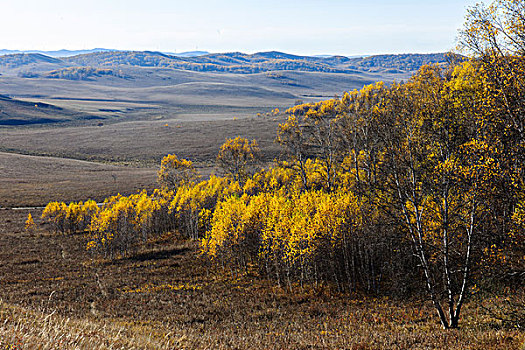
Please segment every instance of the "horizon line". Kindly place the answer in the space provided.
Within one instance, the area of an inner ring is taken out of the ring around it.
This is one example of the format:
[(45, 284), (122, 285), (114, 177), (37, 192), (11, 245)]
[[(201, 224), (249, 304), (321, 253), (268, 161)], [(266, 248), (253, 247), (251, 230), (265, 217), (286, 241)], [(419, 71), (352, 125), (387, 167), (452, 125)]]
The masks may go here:
[(453, 52), (452, 50), (421, 52), (398, 52), (394, 53), (390, 52), (384, 53), (373, 53), (351, 54), (329, 54), (331, 53), (303, 54), (294, 53), (276, 50), (250, 51), (213, 51), (215, 52), (199, 49), (176, 52), (178, 51), (172, 51), (141, 49), (118, 49), (97, 47), (90, 49), (63, 49), (53, 50), (31, 49), (8, 49), (4, 48), (0, 49), (0, 52), (4, 51), (11, 52), (14, 54), (21, 53), (42, 53), (65, 52), (93, 51), (122, 52), (153, 52), (171, 55), (179, 55), (189, 53), (193, 53), (202, 52), (202, 55), (217, 54), (239, 53), (251, 55), (262, 53), (268, 53), (273, 52), (286, 54), (295, 56), (312, 57), (320, 56), (335, 57), (340, 56), (350, 58), (390, 55), (417, 54), (439, 54)]

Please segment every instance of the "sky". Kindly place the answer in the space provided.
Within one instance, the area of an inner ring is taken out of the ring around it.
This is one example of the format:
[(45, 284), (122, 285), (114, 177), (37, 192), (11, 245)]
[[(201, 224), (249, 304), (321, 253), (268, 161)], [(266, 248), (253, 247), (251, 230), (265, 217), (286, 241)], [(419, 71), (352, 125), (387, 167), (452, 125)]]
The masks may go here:
[(23, 50), (44, 50), (104, 48), (126, 50), (147, 50), (169, 52), (178, 52), (200, 50), (212, 52), (227, 52), (238, 51), (248, 53), (273, 50), (306, 55), (325, 54), (356, 55), (396, 53), (425, 53), (446, 51), (454, 48), (467, 8), (475, 4), (475, 0), (289, 0), (187, 0), (183, 1), (173, 0), (0, 0), (0, 49)]

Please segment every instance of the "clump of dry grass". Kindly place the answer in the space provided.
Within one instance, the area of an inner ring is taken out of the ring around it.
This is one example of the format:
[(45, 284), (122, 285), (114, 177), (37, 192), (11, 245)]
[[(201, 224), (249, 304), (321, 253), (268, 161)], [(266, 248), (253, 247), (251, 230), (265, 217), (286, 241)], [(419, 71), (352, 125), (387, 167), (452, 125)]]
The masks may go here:
[(129, 327), (106, 321), (99, 321), (87, 318), (81, 319), (73, 319), (62, 316), (48, 308), (44, 308), (38, 311), (24, 308), (0, 301), (0, 349), (12, 350), (25, 349), (167, 349), (177, 347), (175, 339), (159, 333), (148, 327)]

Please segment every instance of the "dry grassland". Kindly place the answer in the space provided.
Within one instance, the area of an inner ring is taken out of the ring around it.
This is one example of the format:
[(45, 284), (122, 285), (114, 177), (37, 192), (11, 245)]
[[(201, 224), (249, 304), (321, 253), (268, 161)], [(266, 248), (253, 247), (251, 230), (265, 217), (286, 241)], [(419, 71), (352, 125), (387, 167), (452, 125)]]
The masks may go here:
[(279, 156), (279, 148), (275, 141), (278, 125), (285, 120), (283, 116), (278, 117), (259, 117), (234, 119), (219, 121), (185, 121), (174, 118), (165, 117), (155, 120), (122, 122), (100, 126), (79, 126), (12, 128), (0, 129), (0, 151), (16, 153), (117, 163), (124, 163), (157, 166), (164, 155), (174, 153), (183, 158), (209, 165), (213, 164), (219, 149), (226, 139), (239, 136), (257, 140), (267, 161)]
[[(461, 329), (445, 331), (441, 329), (430, 305), (424, 302), (404, 302), (385, 298), (377, 299), (360, 295), (340, 295), (327, 288), (297, 290), (291, 293), (276, 287), (272, 282), (259, 279), (255, 271), (237, 275), (210, 265), (199, 257), (197, 243), (178, 240), (176, 235), (167, 235), (149, 243), (131, 256), (112, 261), (92, 257), (85, 251), (83, 235), (62, 236), (50, 234), (45, 224), (36, 219), (37, 229), (32, 232), (23, 231), (23, 223), (29, 211), (1, 210), (0, 215), (0, 318), (0, 349), (7, 349), (229, 349), (521, 349), (525, 340), (524, 334), (516, 330), (505, 329), (473, 303), (466, 306)], [(33, 217), (38, 218), (40, 211), (32, 210)]]
[(100, 201), (107, 196), (118, 193), (127, 194), (143, 189), (150, 189), (155, 185), (156, 177), (156, 169), (119, 166), (51, 157), (41, 157), (4, 153), (0, 153), (0, 207), (12, 207), (43, 206), (50, 201), (75, 201), (93, 199)]

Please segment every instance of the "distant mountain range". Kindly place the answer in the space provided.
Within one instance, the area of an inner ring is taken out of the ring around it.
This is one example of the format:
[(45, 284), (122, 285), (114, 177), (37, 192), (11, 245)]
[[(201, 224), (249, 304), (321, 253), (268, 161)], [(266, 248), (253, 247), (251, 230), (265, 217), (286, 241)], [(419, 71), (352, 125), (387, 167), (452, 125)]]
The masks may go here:
[[(41, 54), (52, 57), (58, 58), (65, 57), (69, 57), (78, 55), (102, 52), (113, 52), (122, 51), (122, 50), (99, 48), (87, 50), (58, 50), (54, 51), (32, 50), (14, 50), (0, 49), (0, 56), (4, 55), (13, 54), (25, 54), (36, 53)], [(173, 56), (180, 57), (192, 57), (203, 56), (211, 53), (207, 51), (188, 51), (186, 52), (177, 53), (173, 52), (161, 52), (161, 53)], [(337, 55), (328, 55), (313, 55), (310, 57), (321, 58), (327, 58), (332, 57)], [(346, 56), (344, 57), (353, 58), (367, 57), (371, 55), (355, 55), (351, 56)]]
[(84, 54), (99, 52), (110, 52), (115, 50), (100, 48), (96, 48), (89, 50), (62, 50), (52, 51), (30, 50), (8, 50), (4, 49), (0, 50), (0, 55), (21, 54), (40, 54), (45, 55), (51, 57), (68, 57), (77, 55)]
[[(99, 48), (88, 50), (62, 50), (52, 51), (30, 50), (12, 50), (0, 49), (0, 55), (19, 54), (33, 54), (35, 53), (57, 58), (64, 57), (68, 57), (85, 54), (103, 52), (110, 52), (119, 51), (119, 50)], [(163, 52), (167, 54), (180, 57), (192, 57), (205, 55), (210, 53), (206, 51), (190, 51), (188, 52), (177, 53), (167, 52)]]
[(100, 49), (94, 49), (100, 51), (57, 58), (38, 53), (8, 54), (0, 57), (0, 72), (15, 72), (25, 77), (37, 77), (41, 75), (65, 79), (74, 79), (74, 72), (85, 75), (85, 73), (93, 74), (93, 69), (112, 69), (124, 67), (149, 67), (206, 72), (221, 72), (243, 74), (247, 74), (277, 71), (294, 71), (353, 74), (360, 73), (400, 74), (405, 75), (415, 71), (425, 64), (446, 64), (449, 60), (449, 55), (445, 53), (384, 55), (351, 58), (343, 56), (300, 56), (274, 51), (249, 54), (237, 52), (212, 54), (201, 52), (194, 52), (176, 55), (150, 51), (115, 51)]

